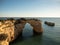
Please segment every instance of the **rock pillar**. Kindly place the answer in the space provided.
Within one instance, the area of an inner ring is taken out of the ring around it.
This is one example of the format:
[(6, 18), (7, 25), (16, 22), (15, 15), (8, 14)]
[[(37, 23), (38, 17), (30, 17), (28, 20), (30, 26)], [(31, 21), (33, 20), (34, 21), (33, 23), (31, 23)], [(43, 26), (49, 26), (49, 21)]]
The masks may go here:
[(30, 23), (33, 28), (33, 31), (34, 35), (37, 34), (41, 34), (43, 32), (42, 27), (41, 21), (37, 20), (29, 20), (28, 22)]

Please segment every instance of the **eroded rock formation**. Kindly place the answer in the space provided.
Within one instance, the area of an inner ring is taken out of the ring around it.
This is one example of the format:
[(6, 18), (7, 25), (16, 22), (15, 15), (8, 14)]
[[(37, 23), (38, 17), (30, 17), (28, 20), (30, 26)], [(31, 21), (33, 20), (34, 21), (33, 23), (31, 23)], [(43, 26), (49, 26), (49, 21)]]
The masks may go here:
[(16, 20), (12, 19), (2, 20), (0, 20), (0, 45), (9, 45), (9, 43), (16, 39), (19, 34), (23, 35), (22, 34), (23, 28), (24, 28), (26, 23), (32, 24), (30, 25), (34, 28), (33, 29), (34, 34), (39, 34), (43, 32), (42, 27), (41, 21), (36, 19), (27, 19), (21, 18)]
[(33, 28), (33, 33), (36, 34), (41, 34), (42, 31), (43, 33), (41, 21), (39, 20), (32, 19), (27, 21), (30, 25), (31, 23), (31, 25)]
[(45, 21), (44, 23), (49, 26), (55, 26), (55, 23)]

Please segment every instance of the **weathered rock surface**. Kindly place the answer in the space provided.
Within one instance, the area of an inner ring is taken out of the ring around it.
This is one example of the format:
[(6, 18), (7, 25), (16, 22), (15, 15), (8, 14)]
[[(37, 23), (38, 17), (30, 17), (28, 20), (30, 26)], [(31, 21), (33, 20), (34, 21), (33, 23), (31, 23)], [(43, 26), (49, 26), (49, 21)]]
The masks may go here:
[(17, 20), (11, 19), (0, 21), (0, 45), (9, 45), (9, 43), (16, 39), (19, 34), (21, 34), (26, 23), (30, 23), (33, 28), (33, 30), (34, 34), (38, 33), (39, 34), (43, 32), (42, 27), (41, 21), (34, 19), (26, 19), (22, 18)]
[(55, 23), (45, 21), (44, 23), (49, 26), (55, 26)]
[(42, 32), (43, 32), (42, 27), (41, 21), (36, 20), (38, 21), (34, 20), (28, 20), (28, 24), (29, 22), (33, 28), (33, 31), (37, 33), (38, 34)]

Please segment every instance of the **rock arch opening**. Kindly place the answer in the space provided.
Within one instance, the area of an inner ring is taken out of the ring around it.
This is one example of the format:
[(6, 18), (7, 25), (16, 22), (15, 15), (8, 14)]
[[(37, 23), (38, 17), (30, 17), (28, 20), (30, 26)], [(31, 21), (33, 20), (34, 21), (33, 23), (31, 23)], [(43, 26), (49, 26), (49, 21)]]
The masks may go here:
[(26, 23), (24, 28), (23, 31), (22, 36), (25, 37), (29, 37), (33, 35), (33, 27), (30, 25), (32, 24)]

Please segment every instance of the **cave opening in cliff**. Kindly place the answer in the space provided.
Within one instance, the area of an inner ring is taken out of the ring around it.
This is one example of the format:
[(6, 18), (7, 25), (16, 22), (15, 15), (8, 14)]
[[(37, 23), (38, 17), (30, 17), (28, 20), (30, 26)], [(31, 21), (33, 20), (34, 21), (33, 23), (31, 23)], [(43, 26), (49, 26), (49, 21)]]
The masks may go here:
[(33, 27), (28, 23), (26, 23), (24, 28), (23, 31), (22, 35), (25, 39), (26, 36), (26, 38), (32, 36), (33, 34)]

